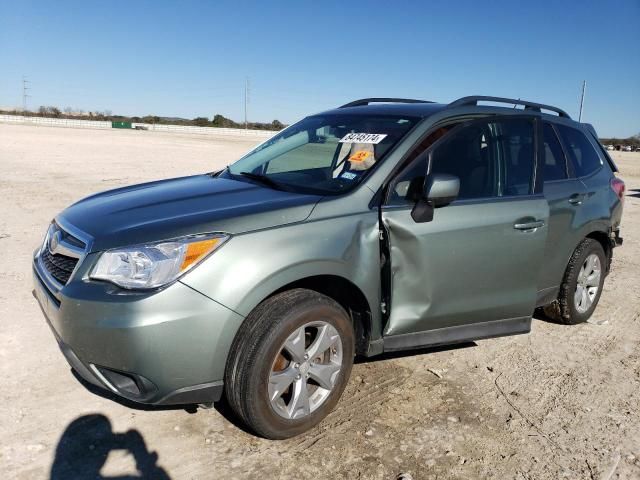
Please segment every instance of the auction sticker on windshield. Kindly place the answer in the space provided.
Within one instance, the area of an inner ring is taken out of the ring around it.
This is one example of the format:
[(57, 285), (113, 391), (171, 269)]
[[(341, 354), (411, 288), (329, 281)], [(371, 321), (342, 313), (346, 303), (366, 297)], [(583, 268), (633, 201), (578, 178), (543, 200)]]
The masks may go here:
[(338, 143), (353, 143), (374, 144), (378, 144), (388, 135), (386, 134), (356, 133), (349, 133), (342, 138)]
[(371, 157), (371, 152), (362, 150), (358, 150), (360, 151), (357, 151), (349, 157), (349, 161), (354, 162), (362, 162), (366, 160), (370, 155)]

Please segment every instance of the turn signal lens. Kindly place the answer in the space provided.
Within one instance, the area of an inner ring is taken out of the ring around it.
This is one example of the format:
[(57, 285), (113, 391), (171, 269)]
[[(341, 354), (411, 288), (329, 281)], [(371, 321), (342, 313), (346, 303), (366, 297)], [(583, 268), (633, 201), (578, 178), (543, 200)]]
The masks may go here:
[(180, 267), (180, 272), (184, 271), (214, 250), (224, 239), (217, 237), (187, 244), (184, 259)]

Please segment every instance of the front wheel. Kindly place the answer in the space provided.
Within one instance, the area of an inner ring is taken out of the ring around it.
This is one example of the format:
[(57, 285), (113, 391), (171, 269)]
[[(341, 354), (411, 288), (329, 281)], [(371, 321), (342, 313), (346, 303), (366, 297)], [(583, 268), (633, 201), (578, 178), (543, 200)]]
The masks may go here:
[(304, 289), (294, 289), (276, 295), (264, 301), (248, 316), (238, 332), (231, 348), (225, 379), (226, 397), (232, 408), (253, 431), (262, 436), (273, 439), (284, 439), (300, 434), (318, 423), (334, 408), (347, 384), (353, 362), (354, 352), (353, 328), (349, 316), (342, 307), (330, 298), (316, 292)]

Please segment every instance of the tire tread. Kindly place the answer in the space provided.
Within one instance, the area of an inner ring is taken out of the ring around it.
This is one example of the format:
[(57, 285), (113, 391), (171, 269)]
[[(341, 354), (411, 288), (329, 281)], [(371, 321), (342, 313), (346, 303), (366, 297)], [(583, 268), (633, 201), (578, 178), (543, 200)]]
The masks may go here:
[[(348, 320), (348, 314), (339, 304), (332, 299), (315, 291), (299, 288), (282, 292), (267, 299), (257, 306), (247, 317), (240, 327), (232, 344), (226, 367), (225, 382), (226, 397), (229, 404), (246, 426), (260, 435), (269, 438), (285, 438), (291, 436), (288, 432), (276, 432), (267, 422), (252, 412), (250, 386), (252, 377), (258, 369), (261, 358), (259, 352), (263, 345), (270, 343), (279, 332), (278, 325), (282, 319), (314, 306), (329, 306), (337, 310)], [(351, 335), (350, 343), (353, 343), (353, 335)]]
[[(573, 325), (585, 322), (590, 317), (598, 303), (600, 297), (605, 276), (606, 260), (604, 250), (599, 242), (591, 238), (585, 238), (578, 245), (574, 251), (568, 263), (559, 292), (557, 300), (551, 304), (544, 307), (545, 314), (551, 318), (561, 323), (568, 325)], [(602, 269), (601, 284), (596, 298), (591, 308), (583, 314), (579, 314), (575, 309), (573, 303), (573, 298), (578, 274), (586, 257), (591, 253), (595, 253), (599, 254)]]

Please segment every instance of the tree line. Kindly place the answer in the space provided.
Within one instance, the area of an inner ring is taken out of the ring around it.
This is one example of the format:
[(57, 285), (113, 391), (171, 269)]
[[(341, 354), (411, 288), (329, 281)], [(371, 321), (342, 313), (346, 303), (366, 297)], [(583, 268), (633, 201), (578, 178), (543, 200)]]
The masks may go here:
[[(227, 128), (245, 128), (245, 123), (237, 122), (220, 114), (215, 114), (211, 120), (206, 117), (197, 117), (190, 119), (150, 115), (142, 116), (131, 116), (113, 115), (110, 110), (90, 112), (78, 112), (69, 107), (62, 110), (55, 106), (40, 106), (37, 111), (6, 110), (0, 110), (0, 114), (31, 116), (50, 118), (54, 118), (109, 121), (156, 124), (164, 124)], [(640, 132), (636, 135), (626, 138), (599, 138), (600, 142), (604, 145), (630, 145), (634, 147), (640, 147)], [(247, 129), (279, 131), (287, 126), (276, 119), (269, 123), (253, 122), (248, 122)]]
[(633, 147), (640, 147), (640, 132), (637, 135), (626, 138), (600, 138), (600, 142), (605, 145), (615, 145), (613, 146), (620, 145), (625, 146), (629, 145)]
[[(230, 128), (245, 128), (245, 124), (230, 119), (220, 114), (215, 114), (211, 120), (206, 117), (197, 117), (192, 119), (188, 119), (171, 117), (163, 117), (154, 115), (138, 116), (130, 116), (114, 115), (110, 110), (90, 112), (75, 112), (72, 108), (68, 107), (63, 110), (55, 106), (40, 106), (37, 111), (8, 110), (0, 110), (0, 114), (17, 115), (36, 117), (69, 119), (80, 120), (90, 120), (124, 122), (155, 124), (164, 124), (209, 127)], [(248, 122), (246, 128), (258, 130), (268, 130), (275, 131), (283, 129), (286, 125), (276, 119), (269, 123), (255, 122)]]

